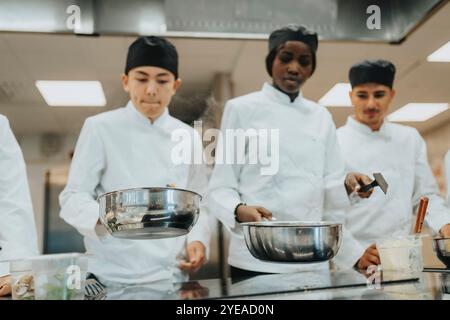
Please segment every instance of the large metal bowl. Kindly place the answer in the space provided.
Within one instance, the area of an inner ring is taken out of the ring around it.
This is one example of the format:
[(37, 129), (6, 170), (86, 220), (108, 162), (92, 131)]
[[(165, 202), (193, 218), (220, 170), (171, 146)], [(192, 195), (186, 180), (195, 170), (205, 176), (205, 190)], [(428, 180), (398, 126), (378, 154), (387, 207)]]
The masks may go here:
[(444, 263), (448, 269), (449, 267), (450, 269), (450, 238), (434, 238), (433, 241), (433, 247), (436, 254), (440, 261)]
[(342, 224), (330, 222), (309, 222), (287, 221), (262, 221), (260, 222), (254, 222), (242, 223), (243, 231), (246, 244), (249, 250), (254, 257), (261, 260), (273, 262), (285, 262), (308, 263), (327, 261), (333, 258), (337, 253), (342, 241)]
[(198, 218), (200, 211), (200, 207), (201, 195), (188, 190), (165, 187), (150, 187), (148, 188), (139, 188), (120, 190), (103, 194), (98, 198), (100, 210), (100, 220), (102, 223), (112, 235), (119, 238), (134, 239), (157, 239), (181, 236), (187, 234), (195, 224)]

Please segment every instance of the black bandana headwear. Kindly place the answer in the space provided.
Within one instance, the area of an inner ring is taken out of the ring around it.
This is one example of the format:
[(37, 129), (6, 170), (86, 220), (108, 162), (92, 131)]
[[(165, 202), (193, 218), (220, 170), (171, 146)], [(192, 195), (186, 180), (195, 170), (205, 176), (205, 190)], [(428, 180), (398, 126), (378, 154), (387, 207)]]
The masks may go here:
[(312, 73), (314, 72), (316, 65), (316, 54), (318, 47), (318, 38), (317, 34), (309, 30), (305, 27), (300, 25), (290, 25), (279, 29), (272, 32), (269, 37), (269, 52), (266, 58), (266, 69), (270, 76), (272, 76), (272, 68), (274, 60), (280, 46), (281, 45), (288, 41), (299, 41), (303, 42), (309, 46), (311, 50), (312, 58)]
[(384, 60), (366, 60), (352, 66), (349, 71), (349, 78), (352, 88), (358, 85), (368, 83), (376, 83), (384, 85), (392, 89), (396, 70), (395, 66), (391, 62)]
[(133, 42), (129, 47), (125, 69), (125, 75), (132, 69), (141, 66), (153, 66), (165, 69), (173, 73), (176, 80), (178, 77), (178, 56), (176, 48), (167, 40), (163, 38), (154, 36), (148, 36), (144, 37), (140, 37)]

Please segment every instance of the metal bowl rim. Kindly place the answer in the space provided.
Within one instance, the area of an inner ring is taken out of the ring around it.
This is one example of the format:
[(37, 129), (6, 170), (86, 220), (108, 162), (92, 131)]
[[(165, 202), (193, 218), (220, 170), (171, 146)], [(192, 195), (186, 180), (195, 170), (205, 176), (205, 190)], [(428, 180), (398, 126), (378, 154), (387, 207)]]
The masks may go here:
[(158, 189), (159, 190), (170, 190), (186, 192), (196, 195), (200, 197), (200, 201), (204, 197), (198, 193), (191, 190), (184, 189), (180, 188), (166, 187), (136, 187), (138, 188), (134, 188), (122, 189), (108, 192), (98, 196), (97, 201), (104, 197), (105, 197), (109, 195), (122, 192), (135, 191), (150, 191)]
[[(145, 223), (127, 223), (129, 224), (124, 224), (120, 225), (121, 229), (122, 230), (112, 230), (113, 234), (115, 232), (120, 232), (130, 230), (134, 230), (138, 229), (142, 230), (146, 229), (150, 229), (153, 227), (151, 226), (146, 226)], [(165, 226), (173, 229), (186, 230), (188, 233), (190, 230), (193, 226), (192, 225), (188, 225), (187, 228), (184, 228), (176, 227), (169, 225), (171, 226)]]
[(280, 221), (267, 221), (249, 222), (241, 223), (242, 226), (269, 227), (298, 227), (302, 228), (303, 227), (307, 228), (312, 227), (334, 227), (338, 226), (342, 227), (343, 224), (341, 223), (326, 221), (316, 221), (318, 222), (310, 221)]

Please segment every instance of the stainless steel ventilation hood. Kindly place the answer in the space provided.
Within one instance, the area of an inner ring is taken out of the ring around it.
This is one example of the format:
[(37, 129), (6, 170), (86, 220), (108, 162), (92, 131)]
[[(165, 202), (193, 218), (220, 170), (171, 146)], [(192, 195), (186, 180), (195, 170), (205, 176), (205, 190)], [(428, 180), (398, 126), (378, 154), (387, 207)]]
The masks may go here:
[(322, 40), (400, 43), (418, 26), (450, 0), (393, 0), (389, 1), (375, 0), (224, 0), (56, 0), (0, 0), (0, 31), (58, 33), (90, 35), (123, 35), (156, 34), (170, 36), (221, 38), (264, 39), (274, 28), (291, 23), (303, 24), (318, 32)]

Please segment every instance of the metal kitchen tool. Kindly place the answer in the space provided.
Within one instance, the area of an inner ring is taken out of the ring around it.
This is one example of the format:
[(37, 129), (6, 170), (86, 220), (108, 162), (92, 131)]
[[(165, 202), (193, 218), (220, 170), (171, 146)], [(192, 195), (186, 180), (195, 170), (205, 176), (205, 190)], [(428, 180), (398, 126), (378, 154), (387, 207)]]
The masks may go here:
[(94, 274), (90, 273), (89, 273), (86, 278), (85, 289), (85, 300), (105, 300), (106, 298), (106, 288), (97, 278)]
[(373, 188), (377, 186), (379, 186), (384, 193), (385, 194), (387, 193), (388, 185), (388, 184), (384, 178), (381, 173), (375, 173), (373, 174), (374, 178), (374, 181), (371, 183), (367, 185), (361, 187), (359, 192), (366, 192)]
[(434, 238), (432, 244), (433, 242), (433, 248), (436, 254), (440, 261), (444, 263), (449, 270), (450, 270), (450, 238)]
[(147, 188), (140, 188), (120, 190), (104, 194), (99, 197), (100, 221), (114, 237), (129, 239), (156, 239), (180, 236), (187, 234), (195, 224), (200, 213), (200, 207), (201, 195), (188, 190), (164, 187), (151, 187)]
[(277, 262), (297, 262), (306, 263), (327, 261), (334, 257), (337, 253), (342, 241), (342, 223), (324, 222), (281, 221), (260, 221), (258, 222), (252, 222), (242, 223), (243, 231), (246, 244), (250, 252), (255, 258), (266, 261)]

